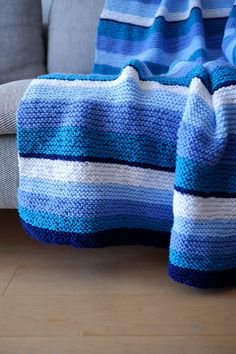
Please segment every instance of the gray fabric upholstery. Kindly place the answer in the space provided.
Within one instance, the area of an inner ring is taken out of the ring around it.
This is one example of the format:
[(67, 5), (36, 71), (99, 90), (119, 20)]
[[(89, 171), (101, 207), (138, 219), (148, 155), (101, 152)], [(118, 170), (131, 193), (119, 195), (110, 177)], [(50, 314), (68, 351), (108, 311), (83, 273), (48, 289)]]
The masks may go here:
[[(15, 132), (16, 128), (16, 112), (19, 102), (31, 80), (11, 81), (32, 78), (45, 72), (42, 36), (41, 9), (40, 0), (0, 0), (0, 117), (0, 208), (17, 208), (18, 170), (18, 163)], [(50, 18), (49, 42), (48, 65), (50, 72), (72, 72), (89, 73), (92, 68), (97, 22), (103, 6), (104, 0), (54, 0)], [(42, 0), (50, 5), (50, 0)], [(1, 85), (6, 82), (10, 83)]]
[(33, 78), (41, 74), (45, 73), (45, 55), (42, 36), (42, 17), (41, 0), (0, 0), (0, 80), (0, 84), (16, 80)]
[(18, 106), (19, 102), (30, 82), (30, 80), (21, 80), (1, 85), (0, 86), (0, 135), (7, 134), (16, 134), (16, 113)]
[(104, 0), (53, 0), (50, 14), (49, 29), (48, 63), (48, 72), (83, 73), (91, 73), (94, 56), (94, 50), (97, 25), (99, 17), (103, 8)]
[(18, 164), (16, 144), (16, 135), (6, 135), (4, 136), (0, 136), (0, 208), (17, 208), (17, 199), (18, 179), (19, 181), (18, 172)]

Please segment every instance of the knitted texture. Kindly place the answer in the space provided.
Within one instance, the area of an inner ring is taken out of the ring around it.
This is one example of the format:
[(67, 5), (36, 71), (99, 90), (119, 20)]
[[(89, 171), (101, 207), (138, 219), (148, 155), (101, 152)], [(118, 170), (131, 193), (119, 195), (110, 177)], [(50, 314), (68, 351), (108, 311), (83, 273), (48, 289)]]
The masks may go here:
[(93, 75), (77, 75), (53, 74), (42, 76), (32, 82), (20, 104), (17, 125), (20, 177), (19, 194), (19, 213), (24, 227), (30, 235), (44, 242), (72, 245), (79, 247), (98, 247), (121, 244), (142, 244), (169, 247), (169, 274), (174, 280), (197, 287), (217, 287), (235, 284), (236, 278), (236, 68), (236, 35), (235, 31), (236, 9), (232, 1), (154, 0), (107, 0), (98, 27), (96, 57)]

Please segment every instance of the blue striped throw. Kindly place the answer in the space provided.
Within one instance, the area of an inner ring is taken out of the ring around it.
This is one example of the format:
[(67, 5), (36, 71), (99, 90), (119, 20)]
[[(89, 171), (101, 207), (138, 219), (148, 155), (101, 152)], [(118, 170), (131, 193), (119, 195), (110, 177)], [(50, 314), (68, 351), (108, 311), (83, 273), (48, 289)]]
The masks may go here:
[(44, 242), (71, 245), (78, 247), (98, 247), (122, 244), (139, 244), (169, 247), (169, 274), (176, 281), (201, 288), (235, 285), (236, 281), (236, 8), (232, 0), (107, 0), (98, 25), (96, 55), (93, 73), (89, 75), (69, 74), (49, 74), (33, 80), (20, 104), (17, 127), (20, 176), (19, 195), (19, 213), (23, 226), (30, 235)]

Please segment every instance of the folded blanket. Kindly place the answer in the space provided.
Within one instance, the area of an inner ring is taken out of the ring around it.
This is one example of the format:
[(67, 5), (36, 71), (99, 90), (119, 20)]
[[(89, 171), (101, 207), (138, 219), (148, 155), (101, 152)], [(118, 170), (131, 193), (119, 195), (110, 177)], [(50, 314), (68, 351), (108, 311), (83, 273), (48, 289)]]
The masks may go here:
[(96, 58), (93, 75), (76, 75), (54, 74), (43, 76), (33, 81), (20, 104), (17, 125), (20, 175), (19, 196), (19, 213), (24, 227), (30, 235), (44, 242), (72, 245), (78, 247), (97, 247), (122, 244), (142, 244), (169, 247), (169, 274), (174, 280), (197, 287), (218, 287), (236, 284), (236, 42), (236, 8), (231, 1), (187, 0), (183, 1), (165, 0), (107, 0), (98, 27)]

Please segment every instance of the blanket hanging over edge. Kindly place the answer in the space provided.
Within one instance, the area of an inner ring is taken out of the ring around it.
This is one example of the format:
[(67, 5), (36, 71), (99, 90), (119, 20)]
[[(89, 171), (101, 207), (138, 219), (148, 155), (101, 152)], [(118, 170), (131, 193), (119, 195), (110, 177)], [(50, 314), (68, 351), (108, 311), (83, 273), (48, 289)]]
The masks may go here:
[(235, 285), (236, 281), (236, 31), (236, 7), (231, 0), (214, 2), (209, 1), (139, 0), (107, 0), (98, 25), (95, 65), (93, 73), (88, 75), (70, 74), (49, 74), (32, 81), (22, 100), (18, 111), (17, 132), (20, 178), (18, 195), (19, 213), (23, 226), (28, 234), (44, 242), (71, 245), (78, 247), (98, 247), (123, 244), (139, 244), (169, 247), (169, 274), (174, 280), (197, 287), (217, 287)]

